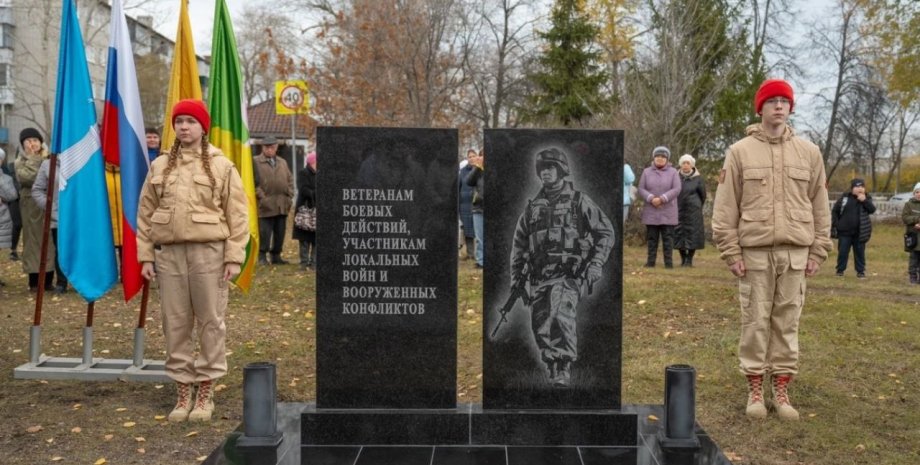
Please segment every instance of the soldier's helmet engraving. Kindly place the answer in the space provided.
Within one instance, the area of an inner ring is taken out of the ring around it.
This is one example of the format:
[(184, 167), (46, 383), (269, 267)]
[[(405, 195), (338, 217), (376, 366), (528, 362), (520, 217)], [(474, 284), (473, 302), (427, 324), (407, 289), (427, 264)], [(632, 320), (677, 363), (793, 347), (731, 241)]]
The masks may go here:
[(559, 170), (559, 177), (564, 177), (570, 175), (570, 170), (566, 154), (557, 148), (548, 148), (539, 153), (536, 160), (536, 172), (539, 177), (539, 173), (549, 165), (555, 165)]

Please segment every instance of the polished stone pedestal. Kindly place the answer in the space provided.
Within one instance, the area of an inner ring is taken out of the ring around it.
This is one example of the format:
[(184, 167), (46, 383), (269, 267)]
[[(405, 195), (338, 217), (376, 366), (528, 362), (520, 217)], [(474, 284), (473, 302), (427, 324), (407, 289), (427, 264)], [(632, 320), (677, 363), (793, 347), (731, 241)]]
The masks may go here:
[[(626, 418), (635, 418), (631, 437), (626, 431), (627, 438), (600, 436), (603, 443), (623, 443), (632, 441), (631, 445), (578, 444), (552, 445), (523, 445), (511, 441), (520, 440), (521, 436), (507, 436), (509, 442), (452, 444), (428, 443), (421, 441), (415, 444), (384, 445), (371, 443), (307, 444), (301, 440), (309, 435), (326, 440), (332, 439), (323, 432), (306, 430), (315, 426), (305, 425), (305, 431), (301, 431), (301, 418), (309, 418), (316, 409), (309, 404), (279, 403), (278, 408), (278, 428), (285, 436), (279, 448), (241, 448), (235, 443), (242, 434), (242, 427), (233, 433), (203, 462), (208, 465), (408, 465), (538, 465), (547, 464), (572, 465), (731, 465), (716, 444), (698, 424), (696, 432), (702, 446), (695, 452), (669, 452), (661, 449), (659, 441), (662, 422), (650, 420), (650, 415), (663, 419), (662, 406), (628, 405), (619, 411)], [(392, 434), (405, 436), (406, 425), (395, 421), (391, 425)], [(375, 428), (356, 422), (351, 425), (357, 430), (354, 434), (367, 434)], [(469, 418), (486, 419), (475, 406), (464, 406), (469, 411)], [(471, 420), (468, 437), (473, 440), (476, 421)], [(444, 411), (415, 411), (415, 415), (433, 415)], [(318, 420), (331, 422), (333, 417), (327, 418)], [(509, 415), (508, 420), (521, 420)], [(547, 430), (557, 425), (549, 424)], [(414, 429), (421, 434), (422, 429)]]

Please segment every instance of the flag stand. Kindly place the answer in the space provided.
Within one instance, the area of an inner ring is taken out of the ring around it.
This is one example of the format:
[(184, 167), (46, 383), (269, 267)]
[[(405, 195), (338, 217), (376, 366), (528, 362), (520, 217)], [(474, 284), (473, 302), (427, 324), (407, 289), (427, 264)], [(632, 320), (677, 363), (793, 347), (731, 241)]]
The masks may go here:
[(147, 305), (149, 297), (149, 281), (145, 280), (142, 290), (141, 308), (137, 326), (134, 332), (134, 344), (133, 359), (130, 366), (126, 367), (119, 379), (126, 381), (135, 381), (166, 382), (170, 380), (165, 373), (165, 361), (144, 360), (144, 352), (146, 333), (146, 323)]
[[(49, 183), (45, 208), (37, 292), (32, 326), (30, 327), (29, 362), (14, 368), (14, 379), (80, 380), (89, 381), (112, 381), (117, 380), (159, 382), (169, 381), (163, 363), (145, 361), (138, 368), (132, 360), (125, 360), (94, 358), (92, 354), (93, 336), (92, 326), (94, 309), (94, 302), (88, 303), (86, 325), (82, 330), (83, 342), (82, 358), (47, 357), (42, 354), (41, 343), (41, 324), (51, 218), (55, 193), (53, 188), (57, 165), (57, 154), (52, 153), (49, 162)], [(146, 313), (147, 286), (145, 284), (145, 298), (142, 304), (142, 314)], [(128, 372), (129, 368), (137, 368), (138, 373)]]

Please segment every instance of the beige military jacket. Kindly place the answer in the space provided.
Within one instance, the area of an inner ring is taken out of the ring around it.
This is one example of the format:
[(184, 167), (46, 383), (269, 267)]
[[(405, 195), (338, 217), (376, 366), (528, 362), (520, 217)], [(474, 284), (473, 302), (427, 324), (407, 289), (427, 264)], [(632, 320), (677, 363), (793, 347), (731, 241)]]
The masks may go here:
[(225, 241), (224, 263), (242, 263), (245, 257), (245, 249), (249, 236), (247, 199), (244, 192), (241, 179), (233, 164), (215, 146), (210, 146), (212, 172), (217, 185), (212, 187), (210, 179), (202, 168), (199, 149), (181, 149), (175, 168), (164, 178), (163, 174), (168, 164), (168, 156), (157, 157), (152, 163), (142, 190), (137, 220), (138, 226), (137, 238), (138, 260), (142, 262), (154, 262), (154, 247), (158, 245), (191, 242), (198, 243), (220, 241)]
[(830, 211), (824, 162), (817, 146), (795, 135), (793, 129), (787, 126), (783, 136), (771, 138), (763, 130), (761, 123), (747, 127), (747, 137), (732, 145), (727, 151), (714, 202), (712, 223), (713, 237), (722, 259), (731, 264), (741, 259), (741, 248), (770, 248), (784, 246), (800, 246), (809, 248), (809, 258), (820, 264), (826, 259), (832, 247), (830, 236)]

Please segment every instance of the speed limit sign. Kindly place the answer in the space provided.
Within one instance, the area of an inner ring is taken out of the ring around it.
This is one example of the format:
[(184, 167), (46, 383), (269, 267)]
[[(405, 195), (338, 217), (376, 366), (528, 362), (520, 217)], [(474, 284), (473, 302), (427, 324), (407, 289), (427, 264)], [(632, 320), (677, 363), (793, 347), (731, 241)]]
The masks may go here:
[(292, 81), (276, 81), (275, 86), (276, 114), (280, 115), (303, 114), (308, 113), (309, 107), (308, 86), (305, 81), (296, 80)]

